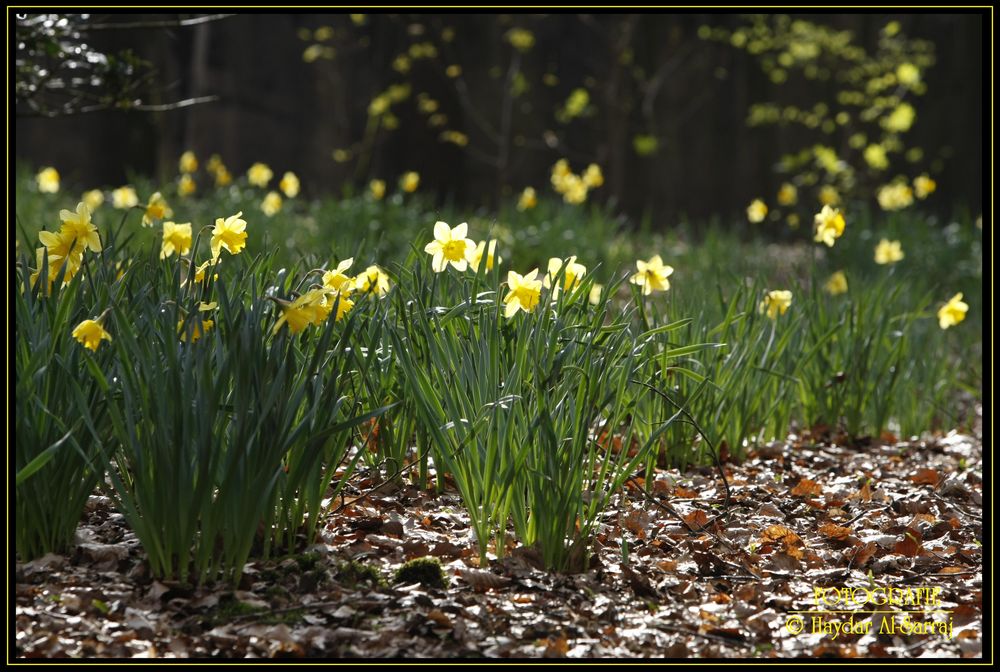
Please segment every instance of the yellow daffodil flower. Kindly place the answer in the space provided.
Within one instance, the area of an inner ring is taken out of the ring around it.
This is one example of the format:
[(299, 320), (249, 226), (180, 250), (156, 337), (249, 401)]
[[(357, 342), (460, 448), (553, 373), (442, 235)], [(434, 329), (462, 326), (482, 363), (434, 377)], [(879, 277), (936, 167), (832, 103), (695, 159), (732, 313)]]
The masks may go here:
[(213, 258), (218, 258), (223, 248), (233, 255), (241, 253), (246, 244), (247, 234), (245, 230), (247, 222), (241, 218), (242, 211), (225, 219), (217, 218), (212, 234), (211, 245)]
[(450, 263), (457, 271), (465, 271), (476, 248), (475, 242), (467, 238), (468, 227), (467, 223), (461, 223), (452, 229), (448, 224), (442, 221), (437, 221), (434, 226), (434, 239), (425, 246), (424, 251), (433, 256), (432, 269), (439, 273), (445, 270)]
[(509, 271), (507, 279), (508, 292), (504, 299), (505, 307), (505, 318), (512, 318), (519, 309), (529, 313), (533, 311), (540, 301), (542, 282), (536, 279), (538, 272), (537, 268), (523, 276), (513, 271)]
[(171, 221), (167, 221), (163, 223), (163, 237), (160, 256), (160, 260), (172, 256), (175, 252), (179, 255), (186, 254), (190, 249), (192, 242), (192, 223), (177, 224)]
[(834, 246), (836, 239), (842, 235), (845, 229), (846, 225), (845, 219), (839, 210), (828, 205), (824, 205), (822, 210), (816, 214), (814, 219), (816, 230), (814, 238), (815, 242), (821, 242), (830, 247)]
[(964, 320), (969, 308), (968, 304), (962, 301), (963, 293), (957, 293), (944, 305), (939, 309), (938, 313), (939, 325), (942, 330), (958, 324)]
[(773, 290), (768, 292), (762, 301), (759, 306), (759, 312), (764, 313), (765, 311), (770, 319), (774, 320), (780, 315), (784, 315), (790, 306), (792, 299), (792, 293), (787, 290)]
[(903, 259), (905, 255), (902, 250), (900, 241), (892, 241), (882, 238), (876, 247), (874, 258), (876, 263), (882, 265), (893, 264)]
[(675, 270), (670, 266), (663, 264), (660, 255), (655, 255), (648, 261), (637, 260), (636, 264), (638, 272), (630, 277), (630, 282), (641, 287), (644, 295), (649, 295), (655, 291), (665, 291), (670, 288), (669, 277)]

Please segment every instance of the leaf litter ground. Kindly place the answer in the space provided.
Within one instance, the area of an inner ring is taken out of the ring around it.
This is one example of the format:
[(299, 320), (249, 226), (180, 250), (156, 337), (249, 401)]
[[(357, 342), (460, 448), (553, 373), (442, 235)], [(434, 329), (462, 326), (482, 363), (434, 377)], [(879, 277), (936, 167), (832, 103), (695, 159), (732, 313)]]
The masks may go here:
[[(457, 497), (406, 485), (369, 491), (376, 484), (361, 473), (352, 484), (354, 491), (325, 522), (320, 539), (297, 555), (249, 564), (238, 589), (188, 586), (149, 578), (138, 542), (105, 497), (92, 496), (71, 557), (50, 555), (16, 567), (16, 655), (20, 657), (553, 657), (844, 657), (889, 658), (982, 657), (982, 440), (954, 433), (933, 440), (909, 443), (888, 440), (845, 448), (835, 437), (807, 436), (762, 447), (741, 464), (724, 466), (732, 497), (725, 508), (725, 488), (715, 469), (659, 470), (651, 484), (635, 478), (603, 517), (589, 570), (572, 574), (542, 572), (532, 549), (515, 548), (481, 567), (472, 533)], [(949, 635), (903, 632), (900, 615), (855, 614), (855, 632), (835, 636), (805, 614), (803, 631), (792, 635), (788, 621), (799, 612), (843, 608), (815, 603), (816, 588), (868, 587), (939, 588), (937, 615), (912, 614), (914, 621), (951, 620)], [(393, 573), (407, 560), (424, 556), (439, 558), (450, 583), (445, 589), (392, 582)], [(381, 586), (371, 580), (370, 568), (386, 579)], [(628, 563), (623, 563), (623, 539), (628, 543)]]

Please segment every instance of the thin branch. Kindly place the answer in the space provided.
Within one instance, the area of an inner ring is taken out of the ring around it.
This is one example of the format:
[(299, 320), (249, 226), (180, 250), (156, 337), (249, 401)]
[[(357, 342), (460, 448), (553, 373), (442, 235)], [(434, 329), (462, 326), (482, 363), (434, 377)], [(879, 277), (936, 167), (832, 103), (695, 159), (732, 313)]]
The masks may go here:
[(128, 107), (123, 107), (113, 104), (92, 105), (75, 109), (67, 107), (55, 110), (44, 110), (34, 107), (30, 113), (18, 112), (16, 116), (25, 117), (36, 117), (51, 118), (107, 111), (167, 112), (196, 105), (218, 101), (221, 97), (213, 95), (187, 99), (163, 104), (138, 104)]
[(126, 23), (83, 24), (76, 27), (79, 32), (106, 30), (153, 29), (194, 26), (235, 16), (235, 14), (213, 14), (187, 19), (159, 21), (141, 21)]

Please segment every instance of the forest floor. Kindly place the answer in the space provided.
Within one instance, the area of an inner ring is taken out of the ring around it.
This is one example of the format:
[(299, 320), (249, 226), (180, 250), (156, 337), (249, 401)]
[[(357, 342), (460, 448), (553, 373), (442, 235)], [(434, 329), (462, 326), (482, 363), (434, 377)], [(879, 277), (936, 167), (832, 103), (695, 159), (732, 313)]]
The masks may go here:
[[(318, 541), (298, 555), (248, 563), (239, 589), (199, 587), (150, 578), (137, 540), (106, 497), (92, 496), (71, 556), (50, 555), (16, 567), (16, 657), (359, 657), (363, 658), (486, 657), (828, 657), (907, 658), (983, 656), (982, 439), (954, 433), (919, 442), (897, 442), (891, 437), (845, 448), (839, 436), (807, 435), (764, 446), (741, 463), (724, 465), (730, 498), (716, 469), (658, 470), (651, 485), (634, 479), (603, 516), (588, 571), (571, 574), (543, 572), (533, 549), (517, 548), (481, 567), (475, 541), (457, 496), (407, 485), (379, 489), (344, 505), (326, 519)], [(405, 561), (424, 556), (440, 558), (448, 586), (392, 582), (393, 574)], [(352, 484), (356, 495), (375, 485), (361, 473)]]

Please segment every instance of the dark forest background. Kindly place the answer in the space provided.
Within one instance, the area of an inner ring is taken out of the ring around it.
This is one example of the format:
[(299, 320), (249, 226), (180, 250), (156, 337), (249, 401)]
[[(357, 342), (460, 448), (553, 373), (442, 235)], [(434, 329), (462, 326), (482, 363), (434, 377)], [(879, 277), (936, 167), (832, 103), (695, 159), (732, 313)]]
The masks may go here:
[[(177, 174), (177, 156), (189, 148), (203, 161), (217, 152), (237, 177), (256, 161), (266, 162), (276, 171), (294, 170), (300, 176), (305, 194), (342, 193), (348, 184), (358, 188), (374, 177), (394, 181), (407, 169), (421, 172), (421, 190), (463, 204), (487, 206), (530, 185), (546, 193), (553, 162), (566, 156), (577, 171), (593, 160), (602, 166), (607, 184), (594, 195), (637, 217), (650, 212), (656, 221), (684, 214), (694, 218), (737, 212), (759, 194), (773, 194), (783, 179), (772, 170), (782, 154), (800, 148), (810, 135), (803, 128), (778, 126), (748, 127), (749, 106), (770, 100), (823, 99), (824, 82), (791, 80), (776, 86), (748, 52), (698, 36), (700, 26), (743, 26), (745, 18), (734, 15), (672, 13), (643, 15), (389, 14), (350, 18), (347, 14), (243, 14), (188, 27), (97, 31), (87, 36), (93, 47), (111, 52), (129, 48), (155, 67), (156, 79), (145, 95), (154, 104), (214, 94), (218, 101), (160, 113), (110, 111), (46, 118), (16, 116), (16, 157), (32, 166), (51, 165), (80, 187), (123, 184), (131, 171), (171, 181)], [(886, 22), (896, 19), (908, 37), (934, 42), (936, 63), (922, 74), (928, 92), (913, 102), (918, 118), (906, 142), (925, 149), (923, 164), (939, 182), (932, 208), (980, 210), (983, 193), (983, 16), (975, 14), (809, 14), (808, 21), (851, 32), (857, 45), (873, 50)], [(378, 130), (368, 152), (358, 144), (365, 138), (370, 101), (394, 83), (409, 83), (409, 99), (391, 108), (399, 128)], [(586, 113), (563, 123), (555, 118), (573, 91), (582, 88), (590, 94)], [(436, 56), (412, 59), (406, 74), (392, 66), (413, 44), (435, 44)], [(420, 92), (433, 99), (448, 122), (431, 128), (416, 101)], [(535, 41), (524, 53), (512, 48), (508, 32), (517, 26), (530, 30)], [(655, 136), (658, 150), (643, 157), (633, 146), (636, 135)], [(466, 148), (440, 139), (442, 130), (455, 130), (469, 139)], [(93, 15), (90, 20), (108, 23), (135, 21), (135, 15)], [(449, 64), (460, 64), (460, 78), (443, 74)], [(505, 95), (513, 84), (523, 88), (520, 96)], [(169, 20), (178, 15), (145, 15), (141, 18)], [(312, 63), (303, 54), (313, 45)]]

